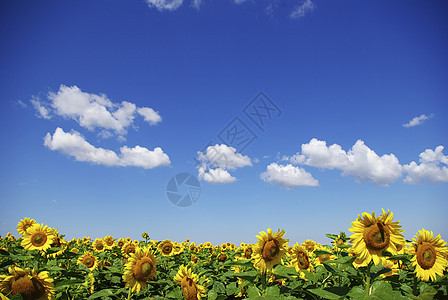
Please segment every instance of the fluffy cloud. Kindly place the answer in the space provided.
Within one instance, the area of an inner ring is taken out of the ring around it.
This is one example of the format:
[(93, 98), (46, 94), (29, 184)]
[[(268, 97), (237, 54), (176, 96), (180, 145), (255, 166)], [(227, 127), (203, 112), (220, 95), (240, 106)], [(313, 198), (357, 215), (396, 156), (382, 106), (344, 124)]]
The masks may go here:
[(299, 19), (303, 17), (308, 13), (312, 12), (314, 9), (314, 5), (312, 1), (310, 0), (305, 0), (303, 3), (294, 8), (290, 15), (291, 18), (294, 19)]
[(183, 1), (184, 0), (146, 0), (146, 3), (147, 1), (149, 7), (154, 7), (161, 11), (168, 10), (175, 10), (181, 6)]
[(276, 163), (272, 163), (266, 168), (268, 169), (259, 176), (263, 181), (289, 189), (294, 187), (305, 186), (317, 186), (319, 185), (317, 180), (313, 178), (311, 174), (306, 171), (302, 168), (294, 166), (290, 164), (286, 165), (279, 165)]
[(170, 165), (170, 160), (167, 154), (164, 153), (162, 149), (158, 147), (151, 151), (143, 147), (138, 146), (131, 148), (124, 146), (120, 148), (120, 153), (118, 156), (114, 151), (96, 147), (87, 142), (81, 134), (75, 131), (67, 133), (58, 127), (52, 136), (49, 132), (44, 138), (44, 145), (54, 151), (59, 151), (74, 158), (78, 161), (108, 166), (130, 166), (141, 167), (145, 169), (151, 169), (160, 166), (166, 166)]
[(214, 167), (218, 167), (224, 169), (229, 169), (234, 170), (234, 169), (246, 166), (253, 166), (250, 158), (239, 153), (237, 153), (235, 148), (222, 144), (221, 145), (215, 144), (217, 145), (207, 147), (205, 153), (197, 152), (199, 161), (205, 162), (209, 165)]
[(41, 117), (48, 118), (53, 114), (72, 119), (78, 122), (80, 126), (92, 131), (96, 129), (102, 130), (100, 136), (110, 136), (110, 130), (119, 136), (121, 140), (127, 132), (126, 128), (132, 125), (137, 114), (143, 116), (145, 121), (151, 125), (155, 125), (162, 120), (159, 114), (151, 108), (145, 107), (138, 108), (134, 103), (123, 101), (120, 103), (114, 103), (103, 94), (100, 95), (87, 93), (82, 91), (76, 86), (69, 87), (62, 84), (57, 93), (50, 92), (48, 95), (49, 104), (46, 108), (38, 99), (32, 99), (31, 102)]
[(448, 182), (448, 156), (445, 156), (442, 152), (444, 148), (443, 146), (439, 146), (434, 149), (436, 150), (427, 149), (419, 155), (420, 159), (420, 165), (413, 161), (409, 164), (403, 166), (404, 170), (407, 174), (403, 181), (409, 184), (416, 184), (422, 182)]
[(235, 170), (235, 169), (247, 166), (252, 166), (251, 159), (247, 156), (237, 153), (235, 148), (223, 144), (217, 145), (207, 147), (204, 153), (199, 151), (197, 152), (200, 163), (198, 167), (199, 177), (201, 179), (211, 183), (218, 183), (222, 184), (236, 182), (236, 178), (231, 176), (227, 170)]
[(433, 117), (433, 115), (428, 116), (424, 114), (421, 115), (417, 117), (414, 117), (412, 120), (405, 124), (402, 125), (405, 127), (411, 127), (419, 125), (423, 123), (424, 121), (429, 119)]
[(221, 168), (210, 169), (205, 165), (201, 165), (198, 170), (198, 178), (207, 182), (215, 184), (226, 184), (231, 183), (236, 181), (235, 177), (231, 176), (229, 172)]
[(386, 154), (382, 156), (378, 156), (375, 152), (365, 145), (362, 140), (358, 140), (347, 153), (339, 145), (335, 144), (328, 147), (325, 141), (320, 141), (316, 139), (312, 139), (308, 144), (302, 144), (302, 153), (298, 153), (290, 158), (291, 163), (302, 164), (327, 169), (337, 169), (341, 170), (343, 175), (351, 176), (359, 180), (367, 180), (378, 184), (382, 184), (386, 185), (395, 181), (402, 176), (402, 167), (396, 157), (392, 154)]

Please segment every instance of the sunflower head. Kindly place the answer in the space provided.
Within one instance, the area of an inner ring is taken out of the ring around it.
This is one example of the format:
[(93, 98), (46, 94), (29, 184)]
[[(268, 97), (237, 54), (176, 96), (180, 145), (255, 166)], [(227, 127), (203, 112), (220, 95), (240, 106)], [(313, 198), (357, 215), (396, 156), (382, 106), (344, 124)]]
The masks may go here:
[(368, 264), (372, 259), (376, 265), (379, 264), (384, 251), (387, 251), (395, 255), (397, 254), (397, 245), (403, 245), (405, 242), (404, 238), (401, 233), (405, 230), (400, 229), (401, 227), (398, 222), (392, 222), (393, 218), (393, 214), (388, 209), (387, 213), (383, 210), (383, 214), (377, 217), (373, 211), (371, 215), (365, 212), (362, 215), (362, 217), (358, 216), (357, 220), (351, 223), (353, 227), (349, 229), (353, 233), (350, 237), (350, 239), (353, 244), (353, 250), (360, 259), (365, 260)]
[(131, 241), (132, 242), (128, 242), (121, 248), (121, 252), (124, 257), (129, 258), (133, 252), (134, 253), (136, 252), (137, 246)]
[(299, 272), (302, 270), (309, 270), (311, 266), (310, 259), (310, 258), (306, 250), (302, 246), (297, 243), (292, 248), (290, 257), (292, 258), (291, 262), (294, 266), (297, 272)]
[(146, 288), (146, 283), (157, 276), (156, 267), (157, 262), (154, 255), (151, 251), (149, 247), (142, 248), (138, 247), (135, 251), (135, 253), (132, 253), (128, 261), (125, 266), (124, 274), (122, 278), (126, 283), (126, 287), (131, 289), (131, 291), (136, 291), (137, 293), (142, 289)]
[(102, 252), (107, 248), (105, 243), (103, 239), (96, 238), (92, 245), (94, 251), (98, 252)]
[(190, 269), (181, 265), (179, 269), (177, 274), (175, 275), (174, 280), (176, 283), (180, 284), (182, 292), (186, 300), (197, 300), (202, 298), (200, 297), (205, 297), (205, 293), (206, 291), (205, 287), (199, 284), (199, 280), (198, 275), (194, 274)]
[(159, 252), (164, 256), (172, 256), (174, 253), (174, 246), (173, 242), (167, 239), (159, 244), (158, 247)]
[(441, 277), (448, 264), (447, 257), (448, 253), (448, 249), (446, 246), (446, 242), (442, 239), (440, 235), (434, 237), (433, 232), (423, 229), (418, 231), (418, 232), (413, 239), (412, 247), (410, 247), (410, 252), (413, 256), (411, 260), (411, 264), (415, 269), (416, 276), (424, 281), (435, 280), (438, 273)]
[(77, 263), (78, 264), (83, 264), (91, 271), (95, 270), (98, 266), (98, 259), (90, 252), (85, 252), (83, 255), (78, 258)]
[(264, 272), (267, 268), (272, 269), (276, 265), (280, 263), (287, 250), (288, 239), (283, 239), (285, 232), (284, 230), (273, 233), (272, 229), (268, 227), (267, 232), (260, 232), (259, 237), (257, 234), (258, 242), (254, 247), (252, 256), (254, 259), (254, 266)]
[(19, 234), (23, 236), (32, 225), (36, 224), (36, 221), (27, 217), (24, 217), (26, 218), (20, 220), (17, 226), (17, 230)]
[(44, 251), (50, 248), (55, 238), (55, 236), (47, 225), (43, 226), (43, 224), (35, 224), (28, 228), (24, 235), (21, 243), (23, 248), (27, 250), (39, 250)]
[(104, 243), (105, 248), (108, 249), (112, 249), (115, 244), (114, 238), (112, 236), (108, 235), (106, 236), (102, 239)]

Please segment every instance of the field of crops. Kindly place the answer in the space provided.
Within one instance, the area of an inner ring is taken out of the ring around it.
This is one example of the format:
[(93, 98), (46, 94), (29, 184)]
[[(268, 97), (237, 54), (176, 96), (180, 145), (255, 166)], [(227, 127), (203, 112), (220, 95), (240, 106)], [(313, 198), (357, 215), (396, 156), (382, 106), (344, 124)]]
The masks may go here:
[(0, 239), (0, 299), (7, 299), (232, 299), (448, 299), (447, 286), (448, 247), (441, 237), (423, 229), (416, 233), (412, 241), (403, 239), (403, 230), (391, 212), (383, 210), (381, 215), (364, 213), (351, 223), (350, 233), (328, 234), (328, 245), (322, 245), (310, 240), (299, 242), (288, 240), (285, 230), (272, 231), (268, 229), (259, 233), (256, 244), (243, 243), (236, 245), (230, 242), (219, 245), (208, 243), (196, 244), (192, 241), (174, 242), (169, 240), (157, 241), (151, 239), (147, 233), (143, 233), (141, 240), (108, 236), (93, 240), (87, 237), (66, 241), (62, 232), (28, 218), (21, 219), (17, 226), (18, 234), (8, 234)]

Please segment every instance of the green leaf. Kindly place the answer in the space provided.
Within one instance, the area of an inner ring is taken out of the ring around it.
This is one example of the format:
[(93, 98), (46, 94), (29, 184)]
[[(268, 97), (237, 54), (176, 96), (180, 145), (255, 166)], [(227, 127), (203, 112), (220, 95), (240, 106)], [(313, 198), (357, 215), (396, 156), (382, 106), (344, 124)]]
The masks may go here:
[(248, 293), (249, 298), (255, 298), (259, 296), (260, 296), (260, 294), (259, 289), (254, 286), (250, 286), (247, 290), (247, 295)]
[(236, 282), (233, 282), (229, 284), (226, 287), (226, 294), (229, 296), (236, 294), (238, 294), (239, 290), (239, 288), (237, 286)]
[(222, 282), (216, 281), (213, 285), (213, 290), (214, 290), (218, 293), (224, 293), (222, 294), (226, 293), (226, 290), (224, 284)]
[(208, 295), (208, 299), (211, 300), (216, 300), (218, 295), (216, 291), (212, 290), (209, 290)]
[(111, 289), (103, 289), (91, 295), (88, 299), (89, 300), (95, 299), (98, 298), (107, 296), (111, 296), (114, 295)]
[(333, 240), (337, 239), (338, 237), (338, 235), (334, 234), (325, 234), (327, 237)]
[(9, 252), (3, 249), (0, 249), (0, 254), (5, 256), (9, 256), (11, 254)]
[(271, 286), (266, 289), (266, 295), (269, 296), (279, 296), (280, 294), (280, 290), (278, 286)]
[(374, 281), (371, 287), (371, 291), (370, 298), (376, 299), (387, 300), (394, 300), (395, 298), (393, 295), (393, 291), (392, 287), (389, 283), (381, 281)]
[(365, 289), (361, 286), (354, 286), (347, 295), (351, 297), (353, 299), (363, 299), (365, 296)]
[(314, 294), (325, 299), (340, 299), (341, 297), (341, 296), (324, 289), (318, 288), (314, 289), (311, 289), (307, 290)]

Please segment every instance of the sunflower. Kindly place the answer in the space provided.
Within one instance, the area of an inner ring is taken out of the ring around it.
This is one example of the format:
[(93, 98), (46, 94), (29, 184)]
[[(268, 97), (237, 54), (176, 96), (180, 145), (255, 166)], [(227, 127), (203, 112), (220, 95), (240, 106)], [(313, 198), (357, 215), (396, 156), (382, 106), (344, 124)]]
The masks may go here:
[(418, 231), (418, 232), (413, 239), (413, 243), (410, 251), (413, 256), (411, 260), (411, 264), (415, 269), (416, 276), (424, 281), (436, 281), (436, 274), (443, 276), (444, 271), (448, 265), (448, 262), (446, 258), (448, 253), (447, 243), (442, 239), (440, 235), (434, 237), (433, 232), (423, 229)]
[(20, 294), (24, 300), (45, 300), (54, 299), (55, 289), (53, 283), (53, 279), (49, 278), (47, 271), (41, 272), (37, 275), (34, 269), (30, 272), (28, 269), (24, 270), (18, 267), (9, 267), (8, 271), (11, 276), (4, 276), (0, 277), (2, 280), (0, 283), (0, 291), (7, 294), (10, 293), (14, 295)]
[(122, 238), (120, 238), (116, 243), (116, 245), (120, 248), (121, 248), (126, 244), (126, 240)]
[(129, 258), (133, 252), (134, 254), (135, 252), (137, 247), (136, 245), (132, 243), (132, 240), (131, 242), (127, 242), (121, 249), (121, 252), (124, 257)]
[(189, 269), (182, 264), (179, 269), (177, 274), (175, 275), (174, 280), (176, 283), (181, 285), (181, 290), (186, 300), (198, 300), (202, 298), (200, 297), (205, 297), (205, 293), (206, 291), (205, 287), (199, 284), (199, 280), (198, 275), (192, 273), (191, 269)]
[(314, 250), (316, 246), (317, 245), (315, 241), (308, 239), (302, 243), (302, 247), (306, 249), (305, 250), (309, 253), (312, 253)]
[[(337, 259), (336, 255), (332, 254), (331, 249), (329, 246), (316, 246), (314, 253), (314, 258), (313, 263), (314, 261), (314, 266), (316, 267), (323, 264), (326, 261), (332, 260), (336, 260)], [(315, 251), (323, 251), (319, 253)]]
[(152, 279), (156, 278), (157, 274), (156, 270), (156, 266), (157, 262), (154, 255), (148, 247), (140, 248), (138, 247), (135, 252), (131, 254), (129, 261), (127, 262), (124, 269), (124, 273), (122, 277), (126, 284), (126, 288), (130, 288), (131, 292), (135, 291), (138, 293), (142, 289), (146, 289), (146, 282)]
[(260, 269), (263, 272), (268, 268), (272, 269), (276, 264), (280, 263), (287, 250), (286, 248), (289, 241), (288, 239), (283, 239), (285, 232), (284, 230), (281, 231), (279, 230), (274, 234), (271, 228), (267, 228), (267, 232), (260, 232), (259, 237), (257, 234), (258, 242), (253, 248), (252, 258), (254, 258), (254, 263), (255, 267)]
[(50, 229), (47, 225), (43, 226), (43, 224), (35, 224), (28, 228), (24, 235), (21, 243), (22, 247), (28, 250), (39, 250), (44, 251), (49, 248), (50, 248), (53, 241), (55, 237), (52, 233)]
[(36, 221), (27, 217), (24, 217), (26, 218), (20, 220), (17, 226), (17, 230), (19, 234), (23, 236), (32, 225), (36, 224)]
[(291, 263), (295, 268), (298, 273), (299, 273), (303, 270), (311, 270), (312, 266), (311, 264), (311, 260), (306, 250), (302, 246), (297, 243), (296, 243), (292, 249), (291, 259), (292, 257)]
[(158, 247), (159, 252), (164, 256), (171, 256), (174, 254), (173, 247), (173, 242), (167, 239), (159, 244)]
[[(46, 255), (47, 258), (55, 258), (63, 254), (67, 247), (67, 243), (64, 238), (63, 238), (59, 236), (55, 236), (55, 237), (52, 244), (50, 250), (52, 250), (51, 248), (60, 248), (62, 249), (58, 251), (53, 253), (47, 254)], [(45, 254), (43, 253), (42, 253), (43, 255)]]
[(348, 229), (353, 233), (350, 237), (350, 239), (353, 244), (353, 251), (361, 258), (369, 263), (372, 259), (376, 266), (381, 262), (381, 258), (385, 250), (395, 255), (397, 254), (397, 249), (396, 245), (403, 245), (405, 242), (404, 237), (400, 234), (405, 231), (400, 229), (401, 227), (398, 222), (392, 222), (393, 218), (393, 214), (388, 209), (387, 214), (382, 208), (383, 214), (380, 216), (376, 217), (374, 213), (371, 215), (365, 212), (364, 211), (362, 219), (358, 214), (358, 219), (350, 224), (354, 227)]
[(253, 248), (252, 244), (248, 244), (242, 248), (243, 252), (244, 252), (243, 257), (247, 259), (251, 259), (253, 252)]
[(94, 290), (94, 287), (95, 279), (92, 273), (88, 273), (88, 274), (85, 279), (84, 283), (81, 284), (85, 287), (85, 288), (89, 290), (90, 294), (93, 294)]
[(103, 239), (96, 238), (92, 245), (93, 249), (97, 252), (103, 252), (106, 248), (105, 241), (104, 243)]
[(103, 239), (102, 239), (105, 245), (105, 248), (108, 249), (112, 249), (115, 244), (114, 238), (110, 235), (105, 236)]
[(90, 252), (86, 251), (83, 255), (78, 258), (77, 263), (78, 264), (83, 264), (91, 271), (95, 270), (96, 269), (98, 265), (98, 261), (96, 257)]
[(10, 300), (8, 298), (1, 293), (0, 294), (0, 300)]

